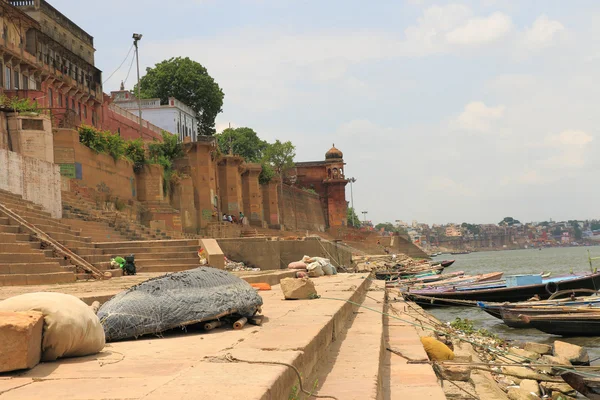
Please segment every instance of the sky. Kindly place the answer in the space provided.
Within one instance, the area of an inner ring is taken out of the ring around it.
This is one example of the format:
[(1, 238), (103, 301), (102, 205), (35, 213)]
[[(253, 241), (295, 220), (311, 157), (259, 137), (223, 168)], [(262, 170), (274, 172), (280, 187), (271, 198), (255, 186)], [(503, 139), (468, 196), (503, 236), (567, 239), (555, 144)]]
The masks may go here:
[[(118, 71), (104, 85), (105, 92), (116, 90), (129, 71), (129, 60), (117, 70), (132, 44), (132, 32), (144, 34), (140, 46), (141, 71), (169, 57), (189, 57), (203, 64), (225, 92), (223, 111), (215, 121), (218, 132), (228, 125), (252, 127), (264, 140), (291, 140), (296, 146), (296, 161), (322, 160), (333, 142), (344, 154), (346, 177), (357, 178), (353, 188), (354, 207), (375, 223), (399, 220), (432, 223), (496, 223), (508, 215), (523, 221), (599, 218), (600, 137), (600, 3), (596, 0), (480, 0), (476, 1), (382, 0), (181, 0), (170, 2), (152, 0), (102, 1), (102, 8), (92, 1), (50, 0), (55, 7), (95, 37), (96, 64), (106, 80), (114, 70)], [(134, 64), (125, 85), (131, 89), (136, 79)]]

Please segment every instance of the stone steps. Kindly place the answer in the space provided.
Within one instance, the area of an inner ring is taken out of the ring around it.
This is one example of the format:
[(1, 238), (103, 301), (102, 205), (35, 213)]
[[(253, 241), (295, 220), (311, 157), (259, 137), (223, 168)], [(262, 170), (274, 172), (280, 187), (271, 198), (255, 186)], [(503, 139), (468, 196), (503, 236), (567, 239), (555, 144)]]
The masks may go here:
[(8, 263), (0, 262), (0, 275), (15, 274), (30, 274), (49, 273), (66, 272), (59, 264), (58, 262), (51, 262), (29, 263)]
[(8, 274), (4, 275), (0, 274), (0, 286), (15, 286), (36, 285), (59, 284), (75, 282), (76, 278), (75, 274), (71, 272), (54, 272), (56, 273), (14, 274)]
[[(381, 314), (360, 307), (346, 322), (347, 329), (328, 350), (320, 364), (316, 374), (305, 385), (310, 384), (309, 391), (313, 389), (314, 382), (318, 382), (319, 387), (316, 394), (334, 396), (340, 399), (359, 400), (378, 399), (378, 395), (381, 391), (382, 383), (384, 379), (381, 358), (385, 351), (383, 319)], [(365, 297), (361, 305), (383, 312), (385, 291), (370, 291), (369, 296)]]
[(118, 242), (114, 243), (110, 242), (106, 243), (95, 243), (96, 247), (104, 249), (127, 248), (137, 248), (150, 247), (158, 245), (164, 248), (167, 247), (195, 246), (198, 247), (199, 245), (198, 240), (167, 240), (165, 241), (144, 241)]
[(47, 258), (43, 252), (34, 252), (14, 253), (10, 253), (0, 253), (0, 263), (10, 263), (14, 262), (27, 263), (31, 263), (42, 262)]

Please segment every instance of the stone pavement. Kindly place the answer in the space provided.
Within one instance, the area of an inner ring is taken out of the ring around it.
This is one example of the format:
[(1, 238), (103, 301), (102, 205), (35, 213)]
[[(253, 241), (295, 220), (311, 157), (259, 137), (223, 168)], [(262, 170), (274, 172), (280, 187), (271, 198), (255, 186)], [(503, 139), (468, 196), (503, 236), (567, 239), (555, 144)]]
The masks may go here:
[[(207, 332), (191, 327), (186, 330), (165, 333), (161, 338), (151, 336), (129, 341), (111, 343), (97, 355), (41, 364), (29, 371), (0, 375), (0, 400), (55, 399), (239, 399), (286, 400), (297, 385), (296, 374), (289, 368), (281, 365), (253, 364), (225, 361), (224, 356), (228, 354), (243, 360), (284, 362), (296, 366), (304, 377), (310, 377), (326, 360), (337, 341), (341, 341), (341, 350), (330, 369), (331, 375), (322, 379), (323, 385), (319, 390), (319, 395), (353, 393), (343, 384), (349, 381), (343, 371), (347, 368), (357, 392), (349, 398), (380, 399), (401, 398), (403, 393), (440, 400), (443, 396), (431, 368), (402, 363), (388, 364), (379, 356), (388, 336), (381, 316), (343, 301), (325, 299), (285, 301), (278, 284), (271, 291), (262, 291), (264, 322), (260, 327), (249, 325), (238, 331), (226, 327)], [(320, 296), (342, 299), (382, 308), (383, 292), (367, 292), (371, 283), (363, 274), (342, 274), (313, 279)], [(399, 333), (394, 346), (421, 344), (413, 327)], [(124, 282), (114, 279), (110, 287), (103, 287), (110, 281), (90, 283), (96, 286), (92, 291), (80, 291), (85, 297), (113, 289)], [(308, 391), (312, 389), (310, 379), (305, 379)], [(423, 349), (415, 348), (415, 352), (424, 354)], [(72, 285), (59, 285), (73, 290)], [(352, 327), (345, 324), (353, 320)]]

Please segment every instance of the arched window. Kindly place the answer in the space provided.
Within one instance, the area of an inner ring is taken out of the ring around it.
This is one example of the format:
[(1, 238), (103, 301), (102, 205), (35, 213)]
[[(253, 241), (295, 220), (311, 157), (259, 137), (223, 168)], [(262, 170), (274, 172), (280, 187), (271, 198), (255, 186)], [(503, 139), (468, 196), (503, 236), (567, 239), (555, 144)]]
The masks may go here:
[(338, 179), (338, 170), (337, 168), (333, 168), (333, 179)]
[(332, 172), (330, 168), (328, 170), (328, 177), (330, 180), (332, 176)]

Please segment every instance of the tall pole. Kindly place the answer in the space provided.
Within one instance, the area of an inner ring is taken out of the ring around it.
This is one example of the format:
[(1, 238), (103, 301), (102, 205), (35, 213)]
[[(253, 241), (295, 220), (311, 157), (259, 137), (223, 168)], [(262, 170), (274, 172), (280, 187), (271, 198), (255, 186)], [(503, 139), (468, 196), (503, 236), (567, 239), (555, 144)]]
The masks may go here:
[(352, 224), (354, 228), (355, 226), (355, 210), (353, 200), (353, 183), (357, 180), (353, 177), (349, 179), (349, 180), (351, 187), (351, 198), (352, 216)]
[(367, 211), (362, 211), (364, 222), (366, 226), (367, 219), (366, 221), (366, 214), (369, 212)]
[(137, 95), (139, 115), (139, 129), (140, 137), (142, 137), (142, 128), (143, 130), (142, 121), (142, 114), (141, 97), (140, 93), (141, 89), (140, 80), (139, 57), (138, 41), (142, 39), (142, 34), (138, 34), (134, 33), (133, 36), (135, 49), (137, 68)]

